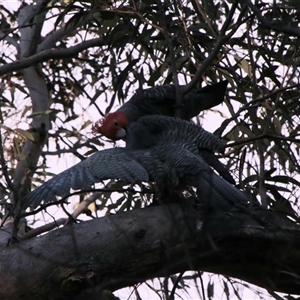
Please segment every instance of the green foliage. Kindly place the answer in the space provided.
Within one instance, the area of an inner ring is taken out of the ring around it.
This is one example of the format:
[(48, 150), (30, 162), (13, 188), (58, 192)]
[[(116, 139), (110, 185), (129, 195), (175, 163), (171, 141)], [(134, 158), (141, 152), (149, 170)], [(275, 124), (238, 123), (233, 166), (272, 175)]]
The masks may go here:
[[(2, 4), (0, 27), (1, 48), (0, 111), (2, 141), (1, 152), (6, 160), (2, 164), (1, 195), (5, 202), (11, 202), (9, 196), (11, 192), (9, 181), (14, 181), (17, 171), (27, 175), (27, 170), (17, 170), (17, 166), (22, 158), (22, 145), (33, 131), (27, 125), (34, 118), (47, 114), (51, 122), (49, 140), (43, 150), (33, 182), (41, 182), (47, 177), (50, 157), (58, 158), (66, 154), (71, 154), (81, 159), (110, 142), (90, 137), (90, 124), (127, 100), (138, 88), (166, 84), (177, 81), (182, 85), (192, 82), (191, 87), (198, 87), (227, 79), (229, 87), (224, 106), (215, 109), (224, 119), (217, 132), (229, 144), (225, 161), (234, 174), (240, 187), (249, 191), (260, 199), (264, 205), (292, 218), (298, 222), (299, 206), (299, 168), (300, 80), (299, 67), (300, 31), (298, 27), (300, 15), (298, 0), (267, 3), (256, 1), (167, 1), (159, 2), (147, 0), (139, 1), (106, 1), (94, 0), (89, 2), (77, 1), (45, 1), (41, 11), (47, 12), (42, 33), (37, 30), (36, 47), (28, 56), (20, 56), (22, 29), (35, 25), (37, 12), (30, 15), (23, 24), (17, 24), (20, 10)], [(45, 79), (51, 104), (48, 110), (40, 111), (32, 104), (30, 96), (32, 92), (23, 79), (24, 67), (41, 65), (40, 76)], [(112, 192), (105, 192), (97, 203), (97, 208), (109, 212), (117, 212), (147, 205), (152, 194), (145, 194), (143, 202), (137, 194), (120, 193), (111, 202)], [(60, 54), (54, 51), (66, 51), (73, 46), (101, 37), (102, 46), (88, 47), (72, 55)], [(36, 59), (41, 52), (52, 50), (53, 55), (45, 59), (37, 60), (29, 65), (21, 65), (28, 58)], [(214, 298), (214, 283), (208, 282), (207, 287), (208, 298)], [(229, 294), (228, 286), (224, 281), (227, 298)], [(19, 67), (14, 67), (13, 63), (19, 60)], [(128, 189), (121, 184), (116, 189)]]

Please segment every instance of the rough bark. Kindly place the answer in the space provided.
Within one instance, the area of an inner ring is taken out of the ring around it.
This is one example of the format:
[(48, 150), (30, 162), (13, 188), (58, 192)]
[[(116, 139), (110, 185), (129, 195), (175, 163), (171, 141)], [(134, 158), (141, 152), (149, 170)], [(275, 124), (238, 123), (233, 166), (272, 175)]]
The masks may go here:
[(184, 203), (150, 207), (109, 216), (59, 229), (40, 237), (18, 243), (3, 249), (0, 255), (0, 299), (83, 299), (87, 297), (95, 300), (105, 290), (113, 291), (158, 276), (164, 276), (187, 270), (202, 270), (239, 278), (268, 289), (289, 293), (300, 294), (300, 228), (291, 221), (259, 207), (241, 207), (229, 212), (211, 212), (196, 204), (194, 198)]
[[(14, 196), (14, 202), (24, 194), (27, 192), (20, 188), (32, 175), (36, 166), (44, 145), (46, 143), (50, 124), (49, 115), (41, 113), (48, 110), (50, 106), (49, 95), (45, 79), (40, 65), (35, 65), (23, 70), (23, 77), (32, 101), (32, 113), (41, 112), (40, 116), (32, 117), (31, 130), (34, 135), (35, 142), (28, 140), (24, 143), (23, 152), (25, 158), (19, 161), (15, 171), (13, 180), (15, 187), (15, 191), (19, 191)], [(21, 27), (20, 31), (21, 35), (20, 44), (20, 50), (18, 55), (21, 60), (25, 57), (29, 56), (36, 51), (37, 44), (39, 40), (35, 36), (40, 36), (42, 21), (45, 17), (45, 10), (40, 14), (41, 6), (32, 6), (28, 5), (21, 9), (18, 18), (18, 22)], [(30, 15), (34, 15), (34, 25), (30, 26), (26, 26)]]

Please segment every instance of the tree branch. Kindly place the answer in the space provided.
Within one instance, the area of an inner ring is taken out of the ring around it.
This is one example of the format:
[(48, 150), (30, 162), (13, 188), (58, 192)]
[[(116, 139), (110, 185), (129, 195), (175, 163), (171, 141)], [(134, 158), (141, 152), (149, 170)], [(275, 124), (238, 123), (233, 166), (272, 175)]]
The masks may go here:
[(42, 205), (36, 209), (32, 211), (25, 213), (22, 214), (21, 217), (27, 217), (31, 215), (35, 215), (40, 212), (42, 211), (46, 208), (52, 206), (65, 204), (67, 203), (67, 199), (73, 196), (78, 195), (85, 193), (92, 193), (96, 194), (95, 196), (91, 196), (91, 198), (89, 197), (88, 199), (94, 198), (94, 202), (95, 201), (99, 194), (98, 193), (112, 192), (125, 193), (127, 192), (137, 194), (143, 195), (146, 194), (153, 194), (154, 192), (150, 190), (146, 190), (138, 191), (131, 188), (124, 188), (122, 189), (118, 188), (114, 188), (108, 187), (110, 188), (94, 189), (86, 189), (74, 192), (71, 193), (66, 195), (60, 199), (56, 201), (55, 201), (45, 204)]
[(30, 239), (36, 236), (54, 229), (57, 228), (66, 223), (67, 219), (65, 218), (59, 218), (61, 219), (56, 220), (53, 222), (42, 226), (37, 228), (35, 228), (24, 234), (20, 237), (21, 240), (25, 240)]
[(275, 213), (256, 207), (241, 207), (225, 212), (207, 211), (205, 207), (199, 206), (198, 200), (194, 198), (177, 204), (154, 206), (109, 216), (56, 230), (40, 237), (20, 242), (5, 249), (0, 253), (0, 299), (25, 299), (86, 299), (90, 294), (97, 295), (106, 289), (115, 290), (138, 283), (150, 278), (165, 276), (188, 270), (201, 270), (239, 278), (266, 288), (287, 293), (300, 294), (300, 266), (299, 262), (300, 250), (300, 227), (286, 218), (280, 217)]
[(86, 49), (91, 47), (102, 46), (106, 44), (103, 38), (98, 38), (86, 41), (85, 41), (75, 46), (65, 49), (57, 49), (45, 50), (39, 53), (23, 59), (19, 61), (7, 64), (0, 67), (0, 76), (10, 72), (16, 71), (22, 69), (27, 68), (38, 63), (40, 63), (49, 59), (60, 59), (77, 55), (80, 52)]
[(40, 44), (37, 49), (37, 52), (39, 52), (53, 48), (57, 42), (62, 40), (66, 37), (69, 37), (76, 32), (77, 29), (81, 27), (88, 22), (94, 19), (99, 19), (101, 16), (100, 12), (96, 12), (98, 13), (91, 13), (83, 15), (82, 16), (79, 20), (75, 18), (73, 24), (69, 22), (64, 26), (56, 30), (51, 31), (43, 40)]
[(275, 135), (267, 133), (263, 133), (261, 134), (248, 139), (242, 139), (238, 141), (226, 144), (225, 147), (232, 147), (240, 145), (245, 145), (253, 142), (259, 140), (267, 138), (272, 140), (287, 141), (298, 143), (300, 143), (300, 139), (297, 139), (292, 137), (288, 137), (280, 135)]

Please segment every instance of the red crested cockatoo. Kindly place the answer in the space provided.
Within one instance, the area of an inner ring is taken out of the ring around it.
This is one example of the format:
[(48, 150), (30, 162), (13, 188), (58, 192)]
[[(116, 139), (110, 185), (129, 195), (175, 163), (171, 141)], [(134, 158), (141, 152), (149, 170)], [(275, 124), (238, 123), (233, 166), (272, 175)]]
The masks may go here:
[(56, 196), (62, 196), (68, 194), (71, 188), (76, 190), (84, 188), (107, 179), (120, 179), (132, 184), (151, 181), (157, 183), (158, 187), (163, 187), (169, 191), (171, 195), (181, 191), (190, 186), (196, 187), (199, 198), (207, 202), (213, 209), (231, 209), (236, 203), (247, 204), (249, 199), (239, 190), (215, 173), (202, 156), (203, 150), (207, 155), (216, 151), (223, 152), (224, 146), (218, 137), (206, 131), (200, 126), (178, 118), (154, 115), (143, 117), (129, 126), (126, 132), (126, 148), (115, 148), (99, 151), (74, 166), (55, 176), (27, 195), (22, 200), (23, 209), (29, 206), (35, 207), (42, 203), (48, 203), (56, 200)]
[(98, 122), (98, 132), (110, 139), (115, 140), (124, 138), (126, 132), (118, 130), (121, 128), (125, 129), (131, 122), (135, 122), (141, 117), (148, 115), (162, 115), (176, 117), (183, 119), (188, 120), (196, 116), (202, 111), (215, 106), (223, 102), (228, 82), (223, 80), (222, 82), (204, 87), (205, 88), (191, 90), (183, 96), (180, 104), (176, 105), (176, 89), (175, 85), (170, 84), (137, 91), (131, 99), (124, 104), (116, 111), (107, 115)]
[[(197, 115), (202, 111), (217, 105), (223, 102), (228, 82), (222, 81), (219, 83), (210, 85), (200, 89), (194, 89), (185, 94), (179, 106), (176, 105), (176, 89), (175, 85), (169, 85), (159, 86), (143, 90), (138, 90), (132, 98), (119, 108), (116, 112), (110, 113), (105, 117), (97, 122), (94, 131), (103, 135), (112, 140), (125, 139), (126, 135), (126, 129), (130, 123), (137, 121), (141, 117), (147, 115), (158, 115), (175, 116), (176, 112), (182, 119), (188, 120)], [(224, 179), (233, 184), (235, 183), (234, 179), (222, 163), (213, 155), (207, 154), (203, 151), (202, 156)]]

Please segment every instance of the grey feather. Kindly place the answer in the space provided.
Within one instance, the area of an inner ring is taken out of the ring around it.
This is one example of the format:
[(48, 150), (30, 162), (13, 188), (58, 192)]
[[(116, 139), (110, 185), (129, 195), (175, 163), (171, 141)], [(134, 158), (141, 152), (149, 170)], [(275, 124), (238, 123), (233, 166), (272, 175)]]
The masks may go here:
[[(155, 115), (157, 116), (145, 116), (140, 118), (136, 124), (144, 125), (144, 130), (149, 130), (153, 136), (157, 140), (162, 140), (165, 142), (175, 142), (183, 146), (186, 144), (190, 146), (191, 145), (213, 151), (224, 152), (224, 145), (218, 137), (211, 133), (205, 130), (200, 126), (190, 122), (177, 118)], [(127, 137), (126, 140), (127, 143)]]
[(71, 188), (75, 190), (90, 186), (95, 183), (100, 182), (106, 179), (119, 179), (124, 180), (130, 183), (138, 183), (144, 181), (149, 181), (149, 177), (147, 172), (142, 165), (137, 162), (137, 161), (127, 149), (121, 148), (114, 148), (100, 151), (95, 153), (83, 161), (57, 175), (24, 197), (22, 203), (24, 208), (31, 206), (35, 207), (43, 201), (45, 203), (51, 202), (56, 200), (56, 196), (62, 196), (68, 194)]
[(120, 179), (132, 183), (138, 183), (144, 181), (154, 181), (165, 186), (171, 191), (180, 191), (189, 186), (197, 187), (200, 196), (204, 193), (205, 197), (209, 195), (208, 191), (212, 188), (214, 200), (213, 204), (228, 209), (237, 201), (241, 203), (248, 202), (237, 189), (215, 174), (211, 168), (201, 156), (201, 148), (205, 148), (205, 151), (223, 150), (223, 145), (219, 139), (199, 126), (180, 119), (162, 116), (146, 116), (131, 124), (128, 129), (127, 143), (126, 148), (116, 148), (99, 151), (88, 158), (54, 177), (23, 198), (23, 209), (31, 205), (35, 207), (42, 202), (47, 203), (55, 200), (57, 196), (61, 196), (69, 193), (70, 189), (80, 189), (106, 179)]
[(179, 117), (186, 120), (189, 120), (193, 117), (198, 115), (202, 111), (217, 105), (223, 102), (228, 81), (223, 81), (221, 82), (198, 89), (194, 89), (185, 94), (182, 99), (180, 106), (176, 106), (176, 89), (175, 85), (170, 84), (137, 91), (131, 98), (131, 99), (121, 106), (118, 110), (119, 111), (125, 112), (130, 122), (136, 121), (141, 117), (147, 115), (162, 115), (174, 117), (178, 108)]

